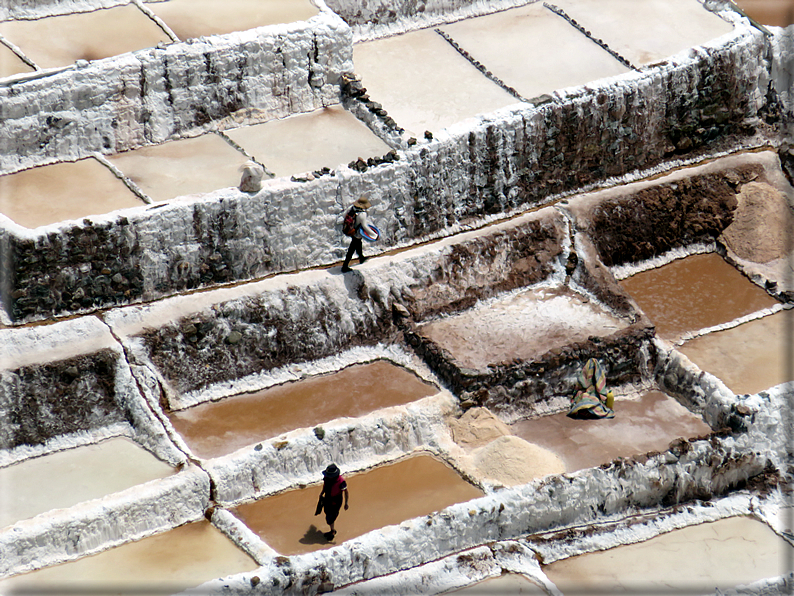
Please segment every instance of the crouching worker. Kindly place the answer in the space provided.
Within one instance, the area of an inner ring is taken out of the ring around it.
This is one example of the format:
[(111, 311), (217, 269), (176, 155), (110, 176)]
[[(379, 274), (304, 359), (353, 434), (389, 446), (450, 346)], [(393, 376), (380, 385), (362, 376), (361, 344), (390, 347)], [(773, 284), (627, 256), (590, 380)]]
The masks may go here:
[(339, 469), (336, 465), (332, 463), (323, 472), (323, 479), (324, 481), (318, 504), (318, 514), (321, 507), (325, 512), (325, 518), (330, 528), (329, 532), (323, 533), (326, 539), (331, 541), (337, 533), (334, 526), (336, 520), (342, 506), (344, 494), (344, 509), (348, 510), (348, 503), (349, 495), (346, 482)]

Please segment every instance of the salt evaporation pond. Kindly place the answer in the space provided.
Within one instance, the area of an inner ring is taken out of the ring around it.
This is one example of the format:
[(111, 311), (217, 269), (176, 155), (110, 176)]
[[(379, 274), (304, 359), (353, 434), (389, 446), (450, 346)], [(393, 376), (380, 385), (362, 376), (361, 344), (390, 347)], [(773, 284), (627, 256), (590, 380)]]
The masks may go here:
[(232, 511), (271, 547), (281, 554), (290, 555), (323, 549), (388, 525), (398, 524), (408, 519), (433, 513), (455, 503), (464, 502), (484, 495), (481, 491), (461, 478), (456, 471), (429, 454), (419, 454), (391, 464), (382, 465), (367, 471), (351, 474), (342, 471), (349, 488), (350, 509), (341, 511), (335, 526), (338, 533), (333, 542), (329, 543), (322, 534), (328, 530), (323, 514), (315, 517), (314, 512), (321, 488), (321, 483), (302, 489), (292, 490), (251, 503), (241, 505)]
[(145, 205), (142, 201), (123, 184), (109, 169), (93, 158), (78, 161), (41, 166), (0, 177), (0, 212), (24, 227), (33, 228), (63, 221), (108, 213), (120, 209)]
[(431, 30), (422, 30), (387, 38), (357, 44), (352, 48), (355, 70), (372, 99), (381, 104), (398, 125), (418, 136), (427, 130), (438, 131), (460, 121), (510, 105), (515, 104), (518, 100), (482, 74), (437, 33)]
[(172, 41), (159, 26), (134, 4), (82, 13), (48, 17), (32, 20), (7, 21), (0, 24), (0, 34), (21, 49), (24, 54), (41, 68), (69, 66), (78, 60), (96, 60), (155, 46), (161, 43), (168, 43)]
[(257, 563), (236, 546), (224, 535), (207, 521), (202, 520), (153, 536), (104, 551), (98, 554), (0, 581), (0, 593), (25, 593), (118, 594), (174, 594), (216, 578), (257, 569)]
[(689, 411), (673, 399), (657, 391), (651, 391), (636, 399), (618, 399), (615, 403), (615, 418), (598, 420), (573, 419), (562, 413), (525, 420), (511, 425), (511, 430), (515, 435), (552, 452), (562, 459), (568, 472), (597, 466), (608, 463), (619, 457), (627, 458), (653, 451), (665, 451), (672, 440), (679, 438), (692, 438), (709, 434), (711, 429), (702, 419)]
[(128, 151), (107, 157), (120, 171), (154, 201), (165, 201), (182, 196), (210, 192), (214, 190), (238, 185), (240, 181), (240, 168), (249, 159), (220, 136), (215, 134), (206, 134), (195, 138), (185, 139)]
[(705, 9), (701, 3), (688, 0), (644, 0), (640, 3), (633, 0), (561, 0), (553, 2), (597, 38), (601, 39), (611, 48), (635, 66), (640, 66), (659, 61), (694, 46), (698, 46), (732, 31), (733, 26), (712, 12)]
[(599, 305), (565, 287), (522, 290), (483, 304), (457, 315), (444, 318), (421, 326), (421, 333), (448, 351), (458, 366), (479, 370), (485, 369), (488, 365), (516, 359), (531, 361), (555, 348), (586, 340), (592, 336), (608, 336), (628, 326), (626, 322), (614, 317)]
[(735, 4), (740, 8), (751, 18), (762, 24), (783, 27), (794, 24), (794, 1), (790, 0), (735, 0)]
[(289, 23), (306, 20), (317, 14), (319, 10), (308, 0), (226, 0), (222, 2), (215, 0), (170, 0), (166, 2), (148, 2), (147, 7), (165, 23), (175, 34), (181, 40), (248, 30), (257, 27), (282, 23)]
[(788, 359), (790, 352), (790, 331), (794, 322), (794, 311), (787, 310), (739, 325), (733, 328), (708, 334), (687, 342), (678, 349), (700, 368), (714, 375), (723, 381), (736, 394), (755, 393), (786, 382), (794, 381), (794, 372)]
[(226, 131), (227, 135), (278, 177), (316, 171), (326, 167), (333, 169), (362, 157), (366, 162), (368, 157), (381, 157), (390, 151), (390, 147), (373, 134), (364, 124), (340, 106), (334, 106), (261, 124)]
[(716, 253), (710, 253), (691, 256), (671, 262), (661, 267), (636, 274), (620, 283), (632, 297), (655, 325), (657, 334), (664, 339), (676, 340), (686, 333), (722, 324), (744, 316), (776, 305), (777, 301), (745, 277)]
[(148, 481), (168, 476), (174, 473), (176, 469), (161, 461), (129, 439), (122, 437), (117, 437), (95, 444), (83, 446), (29, 459), (0, 469), (0, 527), (4, 527), (47, 511), (69, 507), (78, 503), (102, 497)]
[(630, 71), (607, 52), (599, 47), (567, 22), (540, 3), (534, 3), (526, 6), (458, 22), (440, 28), (472, 56), (508, 85), (514, 88), (525, 98), (532, 98), (559, 89), (580, 85), (597, 79), (623, 74)]
[(565, 595), (600, 593), (621, 594), (636, 594), (645, 593), (686, 595), (705, 594), (780, 575), (785, 572), (785, 563), (792, 555), (792, 547), (763, 523), (747, 517), (735, 517), (673, 531), (640, 543), (622, 546), (599, 552), (582, 555), (555, 562), (543, 569), (546, 574)]
[(167, 413), (171, 423), (196, 455), (205, 458), (222, 456), (242, 447), (271, 438), (294, 429), (310, 427), (341, 417), (357, 417), (384, 408), (403, 404), (438, 393), (437, 387), (423, 381), (407, 370), (382, 359), (368, 364), (352, 366), (335, 373), (280, 385), (259, 392), (227, 398), (218, 402), (202, 404), (184, 410)]

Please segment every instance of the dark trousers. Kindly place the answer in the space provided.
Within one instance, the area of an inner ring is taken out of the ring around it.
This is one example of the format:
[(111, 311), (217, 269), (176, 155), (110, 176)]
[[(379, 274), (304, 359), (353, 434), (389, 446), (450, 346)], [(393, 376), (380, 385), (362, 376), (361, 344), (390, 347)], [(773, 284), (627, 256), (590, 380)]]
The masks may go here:
[(343, 267), (348, 267), (355, 251), (358, 255), (360, 263), (364, 259), (363, 252), (362, 238), (353, 237), (347, 252), (346, 257), (343, 263)]

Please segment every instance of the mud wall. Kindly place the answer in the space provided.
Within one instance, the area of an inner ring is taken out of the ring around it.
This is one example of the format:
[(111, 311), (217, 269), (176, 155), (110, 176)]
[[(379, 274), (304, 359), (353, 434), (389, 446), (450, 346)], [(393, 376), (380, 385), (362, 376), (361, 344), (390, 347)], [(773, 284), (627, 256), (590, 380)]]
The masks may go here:
[(232, 115), (263, 121), (339, 103), (339, 75), (352, 69), (352, 48), (349, 29), (339, 18), (325, 11), (303, 23), (281, 25), (143, 50), (54, 72), (41, 72), (0, 82), (0, 171), (10, 172), (47, 162), (78, 159), (96, 153), (113, 153), (201, 131)]
[[(689, 60), (584, 88), (541, 106), (524, 105), (494, 113), (473, 126), (452, 127), (437, 138), (400, 152), (398, 161), (356, 171), (343, 167), (310, 183), (276, 181), (252, 197), (231, 189), (216, 192), (195, 203), (129, 210), (118, 215), (67, 224), (53, 231), (27, 232), (17, 227), (10, 241), (15, 275), (6, 298), (14, 322), (151, 299), (179, 291), (333, 262), (343, 257), (345, 240), (339, 230), (344, 209), (365, 191), (373, 202), (372, 215), (384, 232), (380, 250), (446, 235), (485, 217), (536, 207), (557, 194), (574, 191), (632, 171), (646, 169), (666, 160), (749, 134), (763, 98), (756, 95), (758, 81), (767, 75), (759, 55), (764, 40), (746, 31), (719, 48), (705, 48)], [(196, 126), (196, 113), (186, 99), (178, 111), (165, 107), (163, 113), (179, 115), (180, 126), (168, 119), (161, 134), (146, 126), (159, 139), (173, 133), (174, 128)], [(106, 254), (92, 255), (80, 247), (100, 232), (109, 248)], [(58, 295), (54, 278), (71, 276), (73, 289)], [(3, 135), (26, 119), (13, 118)], [(45, 117), (38, 111), (27, 120)], [(167, 92), (159, 98), (167, 105)]]

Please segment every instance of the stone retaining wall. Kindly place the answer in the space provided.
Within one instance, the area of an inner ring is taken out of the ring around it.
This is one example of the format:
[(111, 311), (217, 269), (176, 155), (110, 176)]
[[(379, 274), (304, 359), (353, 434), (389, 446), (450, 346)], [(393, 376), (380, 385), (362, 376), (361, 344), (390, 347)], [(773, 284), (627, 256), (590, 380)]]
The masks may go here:
[[(701, 149), (750, 133), (763, 98), (757, 96), (757, 82), (766, 76), (765, 64), (759, 55), (764, 40), (747, 30), (719, 47), (702, 49), (691, 59), (585, 87), (540, 106), (526, 104), (494, 113), (473, 126), (455, 125), (432, 140), (400, 152), (400, 160), (357, 172), (344, 167), (309, 183), (276, 181), (252, 197), (233, 189), (215, 192), (192, 204), (177, 203), (133, 210), (29, 232), (12, 225), (9, 244), (15, 271), (4, 298), (11, 321), (25, 321), (152, 299), (183, 290), (257, 277), (340, 260), (345, 251), (339, 227), (344, 210), (361, 192), (368, 192), (374, 205), (372, 215), (385, 232), (378, 247), (382, 250), (450, 234), (485, 217), (532, 208), (549, 201), (555, 194), (573, 191)], [(177, 128), (197, 126), (195, 110), (187, 110)], [(169, 119), (158, 139), (173, 133), (174, 122)], [(88, 248), (96, 237), (103, 238), (97, 255)]]
[(145, 145), (159, 143), (183, 135), (189, 136), (215, 126), (229, 116), (261, 122), (340, 103), (340, 74), (352, 69), (352, 46), (350, 30), (339, 18), (326, 10), (304, 22), (253, 29), (249, 31), (170, 44), (162, 48), (151, 48), (58, 70), (41, 71), (0, 81), (0, 171), (10, 172), (44, 163), (80, 159), (95, 152), (110, 154)]

